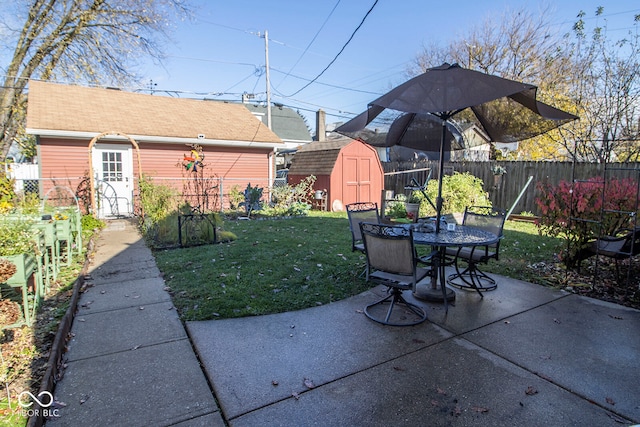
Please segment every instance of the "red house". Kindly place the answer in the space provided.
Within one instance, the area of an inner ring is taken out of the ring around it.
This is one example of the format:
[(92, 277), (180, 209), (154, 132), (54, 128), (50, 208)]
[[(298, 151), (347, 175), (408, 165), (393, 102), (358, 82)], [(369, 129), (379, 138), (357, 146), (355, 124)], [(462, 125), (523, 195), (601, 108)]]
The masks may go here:
[(195, 143), (202, 148), (201, 175), (210, 182), (212, 199), (218, 206), (206, 206), (212, 210), (226, 206), (229, 190), (234, 187), (244, 189), (247, 184), (268, 188), (273, 181), (275, 173), (275, 149), (283, 145), (282, 140), (252, 115), (250, 111), (240, 104), (146, 95), (113, 89), (56, 84), (31, 80), (29, 84), (27, 120), (27, 132), (37, 137), (38, 158), (41, 196), (54, 186), (66, 186), (75, 191), (88, 176), (99, 190), (96, 198), (102, 197), (117, 201), (115, 209), (107, 203), (96, 202), (100, 209), (99, 216), (130, 215), (133, 211), (137, 189), (137, 179), (143, 174), (149, 175), (157, 182), (170, 185), (181, 191), (184, 187), (186, 158), (193, 157), (191, 150)]

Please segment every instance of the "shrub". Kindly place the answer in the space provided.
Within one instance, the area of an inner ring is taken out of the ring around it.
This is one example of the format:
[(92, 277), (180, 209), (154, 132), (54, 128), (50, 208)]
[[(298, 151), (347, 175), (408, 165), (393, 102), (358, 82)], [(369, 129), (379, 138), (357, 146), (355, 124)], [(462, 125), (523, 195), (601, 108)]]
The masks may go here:
[(244, 206), (247, 216), (251, 215), (252, 211), (262, 209), (261, 202), (263, 192), (263, 188), (257, 186), (253, 188), (249, 182), (244, 192), (244, 201), (239, 204), (239, 206)]
[[(442, 187), (442, 193), (443, 201), (442, 214), (446, 214), (463, 212), (467, 206), (491, 206), (491, 202), (483, 188), (483, 180), (468, 173), (458, 173), (456, 172), (452, 175), (447, 175), (443, 176)], [(429, 203), (424, 200), (424, 195), (420, 192), (415, 192), (415, 195), (421, 200), (420, 217), (432, 216), (436, 216), (436, 211)], [(436, 204), (438, 189), (438, 180), (430, 180), (427, 186), (426, 193), (435, 206)]]
[(3, 172), (0, 176), (0, 213), (6, 212), (10, 211), (13, 207), (13, 202), (16, 196), (14, 190), (14, 180), (7, 178)]
[[(396, 194), (393, 200), (389, 201), (386, 206), (385, 213), (384, 213), (386, 217), (395, 218), (407, 218), (407, 213), (405, 203), (407, 199), (405, 194)], [(415, 201), (411, 203), (421, 203), (424, 198), (417, 197), (418, 201)]]
[(18, 196), (15, 200), (15, 208), (21, 212), (25, 214), (35, 214), (40, 213), (41, 209), (41, 203), (38, 194), (34, 193), (26, 193)]
[(294, 186), (288, 184), (272, 188), (272, 202), (270, 208), (264, 210), (264, 214), (272, 214), (282, 216), (293, 216), (306, 215), (311, 208), (310, 201), (314, 194), (314, 190), (313, 186), (316, 180), (315, 175), (310, 175)]
[(152, 224), (156, 224), (160, 221), (168, 216), (177, 209), (177, 192), (174, 188), (164, 185), (159, 185), (154, 183), (151, 177), (144, 175), (140, 178), (139, 184), (140, 192), (140, 200), (145, 218)]
[(81, 221), (82, 229), (86, 231), (92, 231), (98, 229), (102, 229), (106, 225), (105, 222), (95, 217), (91, 214), (87, 214), (82, 216)]
[(606, 183), (606, 194), (603, 179), (598, 177), (585, 181), (571, 182), (561, 181), (557, 186), (547, 183), (538, 184), (539, 195), (535, 201), (540, 213), (540, 217), (536, 223), (541, 233), (551, 236), (564, 238), (567, 242), (567, 249), (561, 255), (564, 263), (569, 267), (573, 267), (577, 261), (576, 254), (587, 245), (589, 241), (602, 235), (614, 235), (617, 229), (631, 226), (636, 213), (637, 183), (631, 179), (619, 179), (613, 178)]
[(231, 210), (237, 210), (240, 206), (244, 199), (244, 194), (240, 189), (239, 185), (234, 185), (230, 190), (228, 195), (230, 207)]
[(0, 221), (0, 256), (8, 256), (26, 253), (32, 254), (37, 253), (37, 243), (36, 245), (38, 231), (31, 229), (31, 221), (24, 221)]

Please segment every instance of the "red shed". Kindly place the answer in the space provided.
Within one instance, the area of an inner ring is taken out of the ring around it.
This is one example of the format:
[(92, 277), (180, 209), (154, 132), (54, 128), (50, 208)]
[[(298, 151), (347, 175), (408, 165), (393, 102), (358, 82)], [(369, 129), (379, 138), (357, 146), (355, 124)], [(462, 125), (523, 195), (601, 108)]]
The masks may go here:
[(357, 202), (378, 201), (383, 188), (384, 178), (384, 173), (376, 151), (373, 147), (362, 142), (347, 138), (334, 140), (313, 142), (300, 148), (293, 157), (288, 176), (290, 185), (295, 185), (308, 176), (313, 175), (317, 178), (313, 189), (327, 191), (328, 209), (335, 211), (342, 211), (347, 204)]

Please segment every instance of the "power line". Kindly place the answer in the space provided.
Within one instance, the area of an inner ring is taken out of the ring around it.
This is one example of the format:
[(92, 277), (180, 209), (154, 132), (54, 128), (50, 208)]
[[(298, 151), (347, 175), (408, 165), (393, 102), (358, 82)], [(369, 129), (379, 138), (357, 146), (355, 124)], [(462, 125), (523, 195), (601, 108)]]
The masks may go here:
[[(317, 84), (334, 88), (356, 92), (374, 95), (382, 95), (382, 93), (375, 92), (356, 89), (346, 87), (327, 83), (320, 82), (316, 82)], [(270, 70), (280, 73), (290, 75), (290, 76), (301, 80), (305, 80), (313, 84), (313, 81), (300, 76), (285, 73), (284, 71), (273, 68)], [(287, 97), (294, 96), (295, 94), (288, 96), (278, 91), (277, 88), (273, 88), (280, 96)]]
[(304, 49), (300, 56), (281, 81), (278, 87), (283, 83), (297, 65), (302, 59), (316, 39), (327, 23), (339, 4), (341, 0), (338, 0), (329, 14), (321, 26), (308, 44)]
[(341, 53), (343, 52), (354, 37), (357, 32), (361, 27), (378, 2), (378, 0), (375, 0), (372, 6), (367, 12), (359, 24), (353, 32), (347, 41), (340, 50), (331, 61), (317, 76), (304, 86), (300, 89), (289, 96), (294, 96), (312, 84), (328, 70), (338, 58)]

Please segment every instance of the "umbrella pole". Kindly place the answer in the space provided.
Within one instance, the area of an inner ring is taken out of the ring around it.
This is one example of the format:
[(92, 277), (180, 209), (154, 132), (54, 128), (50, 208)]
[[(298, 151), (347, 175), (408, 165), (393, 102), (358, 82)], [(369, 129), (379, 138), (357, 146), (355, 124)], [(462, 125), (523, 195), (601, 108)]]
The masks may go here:
[(442, 209), (443, 202), (442, 193), (443, 174), (444, 160), (444, 148), (446, 136), (446, 120), (443, 118), (442, 125), (441, 142), (440, 146), (439, 167), (438, 188), (438, 192), (436, 202), (436, 233), (440, 233), (440, 220)]

